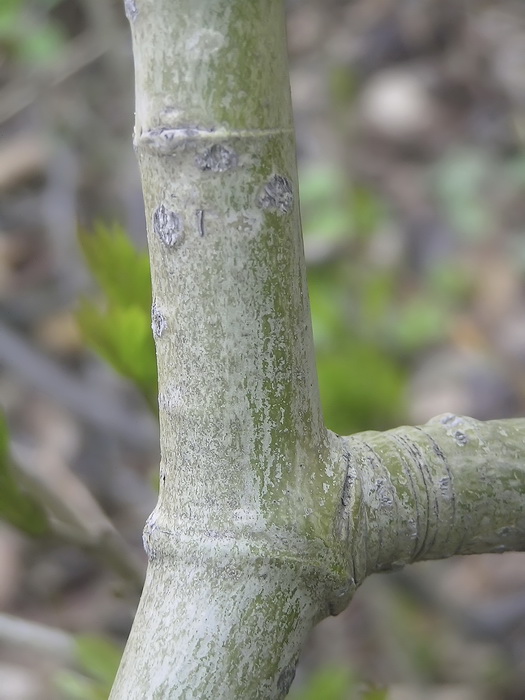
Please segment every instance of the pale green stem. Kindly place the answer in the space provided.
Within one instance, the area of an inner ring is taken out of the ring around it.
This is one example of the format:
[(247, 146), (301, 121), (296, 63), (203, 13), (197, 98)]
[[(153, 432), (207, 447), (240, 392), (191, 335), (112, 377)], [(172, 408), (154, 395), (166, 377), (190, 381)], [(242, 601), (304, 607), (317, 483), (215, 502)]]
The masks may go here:
[(159, 502), (144, 531), (150, 562), (144, 591), (111, 700), (276, 700), (286, 695), (302, 645), (313, 623), (343, 609), (367, 574), (420, 559), (486, 549), (523, 546), (524, 471), (520, 461), (525, 423), (476, 424), (455, 419), (418, 428), (340, 438), (324, 429), (318, 395), (300, 229), (297, 181), (286, 57), (282, 0), (124, 0), (133, 31), (137, 101), (135, 145), (141, 167), (152, 269), (153, 293), (152, 325), (157, 347), (162, 458)]
[(525, 550), (525, 419), (483, 422), (446, 413), (419, 427), (403, 427), (382, 433), (368, 432), (342, 439), (348, 468), (346, 489), (352, 496), (352, 505), (344, 508), (340, 527), (346, 531), (352, 555), (356, 582), (360, 583), (370, 573), (399, 568), (410, 562), (449, 557), (458, 554), (515, 551)]
[(278, 525), (289, 523), (290, 504), (298, 485), (309, 478), (320, 481), (316, 466), (329, 455), (319, 403), (300, 227), (296, 170), (281, 0), (141, 0), (132, 24), (135, 50), (137, 106), (135, 140), (142, 176), (152, 267), (153, 296), (153, 325), (158, 357), (162, 460), (160, 501), (156, 517), (194, 531), (196, 518), (209, 529), (239, 528), (266, 528), (270, 519)]
[(136, 74), (135, 146), (141, 168), (152, 269), (153, 296), (152, 325), (157, 347), (162, 458), (159, 502), (146, 527), (145, 538), (150, 564), (144, 593), (112, 698), (276, 698), (286, 694), (301, 647), (312, 624), (328, 613), (331, 601), (348, 579), (343, 548), (337, 546), (333, 521), (344, 480), (344, 467), (323, 424), (318, 393), (299, 214), (298, 191), (282, 0), (131, 0), (125, 4), (132, 27)]

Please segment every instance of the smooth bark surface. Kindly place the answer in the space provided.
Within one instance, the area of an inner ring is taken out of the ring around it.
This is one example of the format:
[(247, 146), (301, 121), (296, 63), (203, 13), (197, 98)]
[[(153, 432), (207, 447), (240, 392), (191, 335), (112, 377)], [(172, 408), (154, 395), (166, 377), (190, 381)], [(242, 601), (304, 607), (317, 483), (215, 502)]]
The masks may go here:
[(302, 645), (313, 624), (325, 616), (343, 610), (366, 575), (413, 561), (464, 553), (524, 547), (524, 421), (481, 423), (449, 416), (426, 426), (341, 438), (324, 429), (319, 402), (300, 228), (297, 178), (287, 68), (282, 0), (126, 0), (126, 11), (132, 27), (136, 73), (135, 145), (142, 173), (153, 281), (152, 326), (157, 348), (162, 457), (159, 501), (145, 528), (145, 543), (150, 561), (144, 592), (111, 698), (118, 700), (153, 698), (234, 700), (277, 699), (287, 694)]

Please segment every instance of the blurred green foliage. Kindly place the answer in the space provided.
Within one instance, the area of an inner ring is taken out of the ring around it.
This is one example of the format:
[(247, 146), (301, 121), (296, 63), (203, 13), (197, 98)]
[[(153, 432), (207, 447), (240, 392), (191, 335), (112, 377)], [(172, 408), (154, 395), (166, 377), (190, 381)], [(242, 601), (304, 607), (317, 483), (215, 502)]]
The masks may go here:
[(389, 427), (402, 414), (405, 373), (401, 363), (389, 354), (388, 349), (373, 342), (367, 334), (366, 319), (360, 320), (347, 307), (348, 299), (343, 281), (346, 275), (345, 265), (339, 265), (323, 270), (312, 270), (309, 274), (309, 286), (321, 398), (326, 421), (329, 427), (339, 433), (346, 434), (367, 429), (379, 429)]
[(328, 240), (347, 240), (370, 234), (387, 217), (387, 211), (382, 201), (368, 188), (351, 182), (345, 173), (333, 166), (319, 165), (300, 172), (300, 192), (304, 237)]
[(326, 666), (312, 675), (305, 687), (289, 693), (289, 700), (387, 700), (387, 690), (368, 687), (364, 684), (347, 668), (335, 666), (334, 667)]
[(50, 530), (46, 513), (38, 502), (28, 493), (24, 489), (19, 476), (15, 475), (11, 463), (9, 452), (9, 440), (7, 426), (4, 419), (0, 414), (0, 517), (23, 532), (32, 536), (39, 536), (47, 534)]
[(453, 228), (459, 235), (471, 240), (488, 237), (495, 224), (492, 212), (492, 204), (486, 193), (491, 189), (490, 181), (494, 165), (487, 153), (473, 149), (457, 149), (452, 153), (446, 154), (439, 160), (434, 169), (433, 176), (433, 183), (437, 196), (445, 211)]
[(58, 24), (49, 16), (49, 12), (60, 0), (40, 0), (31, 3), (26, 0), (0, 0), (0, 55), (28, 65), (41, 67), (57, 56), (64, 45), (65, 38)]
[[(397, 422), (402, 414), (405, 379), (403, 364), (392, 351), (392, 345), (382, 333), (389, 310), (393, 284), (392, 274), (378, 271), (376, 275), (362, 275), (362, 252), (367, 240), (387, 217), (384, 205), (369, 189), (350, 182), (344, 174), (330, 167), (317, 167), (301, 174), (300, 189), (306, 243), (328, 246), (327, 262), (309, 267), (308, 278), (321, 398), (327, 425), (336, 432), (348, 434), (362, 430), (387, 428)], [(330, 246), (334, 247), (336, 255), (330, 256)]]
[(156, 412), (157, 402), (157, 385), (155, 351), (151, 328), (151, 286), (148, 253), (137, 250), (123, 229), (116, 224), (109, 226), (97, 224), (92, 232), (82, 232), (79, 237), (81, 247), (89, 267), (100, 287), (102, 298), (97, 302), (85, 299), (80, 303), (76, 316), (80, 328), (87, 343), (121, 374), (134, 382), (142, 392), (152, 409)]
[(93, 635), (87, 635), (76, 638), (76, 658), (78, 671), (63, 670), (55, 676), (55, 684), (63, 700), (107, 700), (121, 659), (122, 649), (116, 644), (104, 637)]

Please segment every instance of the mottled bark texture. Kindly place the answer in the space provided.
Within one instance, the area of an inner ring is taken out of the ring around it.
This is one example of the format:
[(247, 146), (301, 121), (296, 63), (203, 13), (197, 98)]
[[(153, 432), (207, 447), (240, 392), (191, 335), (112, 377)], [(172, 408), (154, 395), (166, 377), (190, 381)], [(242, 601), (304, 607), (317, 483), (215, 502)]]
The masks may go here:
[(275, 699), (286, 696), (299, 654), (313, 623), (346, 607), (355, 589), (368, 574), (420, 559), (523, 547), (525, 475), (522, 456), (525, 421), (504, 421), (485, 424), (448, 415), (427, 426), (341, 438), (325, 430), (319, 402), (302, 245), (282, 0), (126, 0), (126, 10), (132, 28), (136, 74), (136, 123), (134, 140), (142, 175), (153, 279), (152, 327), (157, 347), (162, 456), (159, 503), (146, 526), (144, 538), (150, 561), (144, 592), (112, 695), (113, 700), (174, 699), (196, 700)]

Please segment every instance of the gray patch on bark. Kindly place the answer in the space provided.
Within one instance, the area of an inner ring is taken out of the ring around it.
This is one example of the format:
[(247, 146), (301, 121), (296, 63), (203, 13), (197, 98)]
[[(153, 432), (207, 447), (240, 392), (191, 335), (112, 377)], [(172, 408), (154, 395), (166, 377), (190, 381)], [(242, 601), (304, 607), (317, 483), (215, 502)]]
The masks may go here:
[(450, 413), (444, 415), (440, 417), (440, 421), (443, 425), (447, 425), (453, 427), (461, 424), (461, 418), (454, 414)]
[(259, 196), (257, 202), (262, 209), (277, 211), (283, 213), (289, 213), (293, 207), (293, 192), (291, 184), (288, 179), (280, 175), (274, 175), (265, 185), (263, 191)]
[(328, 603), (329, 614), (333, 616), (339, 615), (348, 605), (356, 588), (355, 578), (351, 575), (346, 585), (342, 588), (336, 591), (333, 598)]
[(442, 496), (447, 497), (450, 495), (450, 477), (446, 476), (440, 478), (439, 483), (440, 493), (441, 491)]
[(277, 683), (278, 691), (284, 694), (287, 694), (292, 683), (294, 679), (296, 671), (296, 662), (292, 662), (292, 663), (282, 671), (278, 679)]
[(197, 141), (208, 136), (213, 133), (213, 130), (201, 128), (194, 126), (182, 126), (178, 127), (166, 126), (159, 126), (142, 132), (135, 138), (135, 149), (145, 148), (148, 151), (158, 155), (167, 156), (174, 155), (181, 150), (185, 150), (192, 142)]
[(201, 153), (196, 155), (195, 160), (196, 166), (203, 171), (220, 172), (224, 172), (236, 167), (238, 163), (238, 157), (236, 152), (227, 146), (220, 144), (215, 144)]
[(380, 478), (375, 481), (375, 490), (377, 494), (377, 497), (381, 505), (385, 507), (393, 507), (393, 497), (390, 485), (382, 478)]
[(153, 217), (153, 228), (155, 233), (164, 244), (169, 247), (175, 247), (183, 241), (183, 229), (181, 217), (176, 213), (168, 209), (162, 204), (155, 210)]
[(458, 430), (458, 431), (455, 432), (454, 437), (455, 442), (460, 446), (465, 446), (468, 442), (468, 437), (462, 432)]
[(204, 210), (196, 210), (197, 226), (200, 238), (205, 236), (204, 225)]
[(151, 325), (153, 334), (156, 339), (160, 338), (163, 334), (167, 327), (167, 322), (165, 318), (158, 308), (156, 300), (152, 303), (151, 316), (152, 321)]
[(357, 475), (352, 465), (350, 452), (345, 448), (343, 452), (343, 456), (345, 464), (345, 480), (343, 485), (343, 489), (341, 497), (341, 504), (344, 510), (350, 505), (354, 496)]
[(125, 13), (127, 18), (131, 22), (135, 20), (138, 14), (138, 9), (135, 0), (124, 0)]
[(156, 548), (154, 543), (155, 541), (155, 530), (157, 529), (156, 520), (156, 511), (154, 510), (147, 519), (142, 536), (143, 546), (149, 560), (151, 561), (156, 558), (157, 554)]

